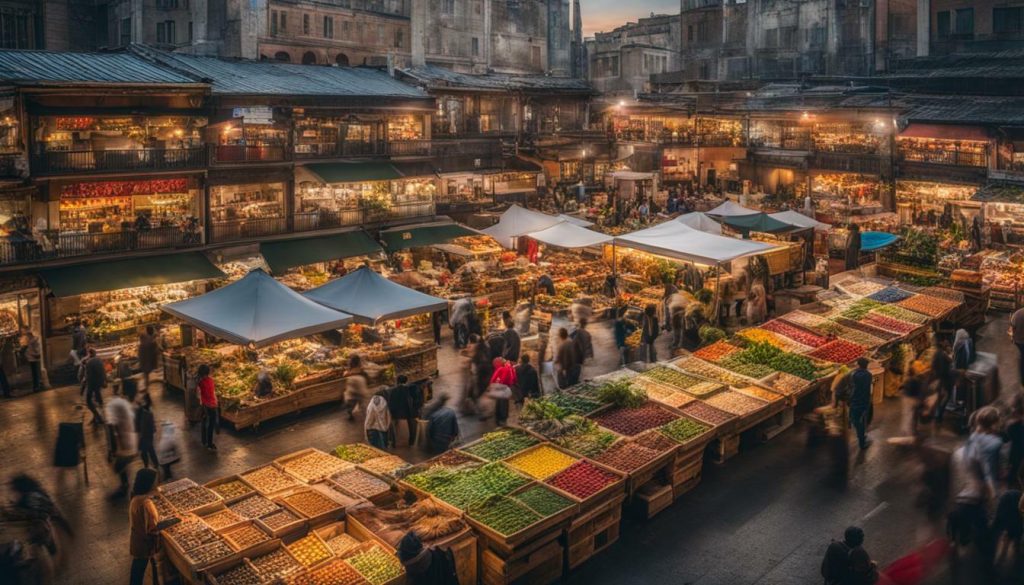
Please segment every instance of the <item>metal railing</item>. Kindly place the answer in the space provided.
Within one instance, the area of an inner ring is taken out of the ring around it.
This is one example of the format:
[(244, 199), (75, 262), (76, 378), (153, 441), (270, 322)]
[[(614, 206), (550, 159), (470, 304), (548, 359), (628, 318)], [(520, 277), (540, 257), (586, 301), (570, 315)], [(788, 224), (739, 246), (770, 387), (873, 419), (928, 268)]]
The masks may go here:
[(418, 201), (420, 202), (397, 203), (392, 205), (389, 209), (387, 215), (387, 219), (402, 219), (431, 216), (434, 215), (434, 205), (432, 201)]
[(913, 150), (900, 148), (898, 157), (903, 161), (956, 166), (977, 167), (987, 167), (988, 159), (987, 153), (969, 152), (963, 152), (956, 150)]
[(865, 174), (879, 174), (881, 170), (881, 157), (877, 155), (853, 154), (843, 154), (831, 152), (816, 152), (810, 164), (817, 169), (850, 172)]
[(268, 217), (264, 218), (251, 218), (221, 221), (211, 223), (210, 236), (212, 242), (222, 242), (248, 239), (271, 235), (286, 233), (288, 229), (286, 217)]
[(336, 211), (322, 210), (296, 213), (293, 220), (294, 231), (299, 232), (311, 231), (359, 225), (363, 224), (363, 213), (361, 209), (354, 208)]
[(93, 171), (175, 170), (203, 167), (204, 162), (203, 147), (196, 148), (162, 149), (75, 150), (59, 151), (45, 151), (32, 156), (31, 167), (34, 174), (54, 174)]
[(105, 233), (61, 232), (54, 230), (44, 231), (35, 238), (19, 238), (12, 236), (0, 242), (0, 263), (5, 265), (100, 254), (156, 249), (198, 246), (202, 244), (202, 228), (192, 231), (185, 231), (175, 225), (145, 230), (130, 230)]
[(429, 156), (431, 153), (431, 140), (407, 140), (405, 141), (397, 141), (387, 143), (387, 153), (391, 156)]
[(308, 152), (295, 152), (295, 158), (300, 159), (334, 158), (345, 157), (378, 156), (386, 155), (386, 144), (378, 141), (348, 141), (340, 143), (323, 143), (311, 146), (317, 147)]
[(4, 154), (0, 154), (0, 177), (11, 178), (20, 178), (23, 174), (18, 168), (18, 161), (25, 156), (21, 153), (6, 153)]
[(287, 160), (287, 152), (285, 146), (275, 145), (211, 145), (211, 163), (235, 163), (258, 162), (281, 162)]

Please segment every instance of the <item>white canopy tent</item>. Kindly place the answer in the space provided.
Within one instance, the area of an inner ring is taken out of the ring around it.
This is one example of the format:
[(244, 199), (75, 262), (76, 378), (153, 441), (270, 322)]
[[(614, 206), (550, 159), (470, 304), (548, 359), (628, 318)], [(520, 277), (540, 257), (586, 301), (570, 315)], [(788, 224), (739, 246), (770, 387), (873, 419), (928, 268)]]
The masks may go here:
[(305, 336), (342, 327), (352, 321), (352, 316), (323, 306), (304, 297), (276, 280), (261, 269), (254, 269), (238, 281), (197, 297), (161, 306), (162, 310), (212, 335), (236, 344), (252, 347), (261, 347), (281, 341)]
[(750, 209), (742, 206), (730, 200), (727, 200), (710, 211), (704, 212), (708, 215), (713, 216), (726, 217), (750, 215), (761, 213), (761, 211)]
[(558, 219), (578, 226), (585, 227), (591, 227), (595, 223), (581, 218), (563, 213), (557, 216)]
[(543, 230), (527, 234), (527, 236), (542, 243), (563, 248), (582, 248), (600, 245), (611, 241), (614, 237), (567, 222), (561, 222)]
[(615, 237), (614, 241), (616, 245), (640, 250), (660, 255), (710, 266), (747, 256), (762, 253), (774, 248), (774, 246), (759, 242), (706, 233), (675, 221), (670, 221), (643, 230)]
[(495, 239), (501, 245), (510, 249), (515, 247), (514, 239), (520, 236), (545, 229), (563, 221), (558, 217), (523, 208), (518, 205), (513, 205), (502, 214), (498, 223), (480, 231)]
[(387, 279), (367, 266), (363, 266), (345, 276), (303, 293), (304, 297), (327, 307), (351, 314), (356, 322), (370, 324), (383, 320), (395, 319), (448, 309), (448, 300), (422, 293)]
[(720, 235), (722, 231), (721, 224), (702, 212), (692, 212), (678, 217), (673, 220), (696, 230), (711, 234)]
[(833, 227), (829, 224), (821, 222), (796, 211), (788, 210), (786, 211), (769, 214), (769, 216), (777, 220), (793, 225), (804, 228), (812, 228), (818, 231), (828, 231)]

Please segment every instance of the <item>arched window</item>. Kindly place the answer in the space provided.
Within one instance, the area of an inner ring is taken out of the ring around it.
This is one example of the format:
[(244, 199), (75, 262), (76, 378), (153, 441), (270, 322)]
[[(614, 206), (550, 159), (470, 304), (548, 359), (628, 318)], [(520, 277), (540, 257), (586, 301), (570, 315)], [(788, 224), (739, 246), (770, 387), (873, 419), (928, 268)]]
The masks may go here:
[(303, 54), (302, 60), (302, 64), (308, 65), (317, 63), (317, 59), (315, 53), (311, 52), (312, 51), (308, 51)]
[(349, 60), (346, 54), (340, 52), (336, 57), (336, 64), (340, 66), (349, 66)]
[(287, 63), (291, 61), (290, 53), (283, 51), (278, 51), (274, 56), (275, 61), (283, 62)]

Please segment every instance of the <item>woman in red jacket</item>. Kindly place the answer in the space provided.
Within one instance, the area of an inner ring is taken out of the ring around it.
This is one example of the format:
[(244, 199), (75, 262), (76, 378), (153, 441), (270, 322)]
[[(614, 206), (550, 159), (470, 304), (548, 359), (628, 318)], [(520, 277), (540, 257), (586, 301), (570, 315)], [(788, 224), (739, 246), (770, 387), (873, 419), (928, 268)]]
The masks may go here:
[(204, 411), (204, 415), (202, 423), (202, 443), (208, 450), (216, 450), (217, 448), (213, 441), (214, 433), (219, 421), (218, 399), (216, 395), (214, 382), (209, 365), (204, 364), (199, 366), (197, 374), (198, 378), (197, 384), (200, 401)]
[(497, 426), (505, 426), (509, 413), (509, 401), (512, 395), (512, 389), (517, 383), (517, 376), (513, 364), (497, 356), (492, 363), (494, 371), (491, 377), (488, 393), (495, 401), (495, 417)]

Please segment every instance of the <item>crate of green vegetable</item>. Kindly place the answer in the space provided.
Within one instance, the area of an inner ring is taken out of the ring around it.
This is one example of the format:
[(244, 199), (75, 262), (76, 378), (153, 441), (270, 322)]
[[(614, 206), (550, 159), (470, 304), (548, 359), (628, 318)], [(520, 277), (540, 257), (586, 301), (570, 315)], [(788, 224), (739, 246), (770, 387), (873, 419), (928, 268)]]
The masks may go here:
[(502, 496), (493, 496), (470, 506), (467, 510), (467, 518), (476, 529), (484, 532), (490, 539), (512, 546), (523, 541), (529, 536), (536, 534), (536, 530), (530, 530), (528, 535), (527, 530), (543, 521), (543, 516), (513, 498)]
[(544, 484), (535, 483), (527, 486), (509, 496), (546, 518), (561, 514), (574, 515), (578, 510), (578, 502), (568, 495), (559, 493)]
[(605, 451), (618, 440), (618, 436), (593, 424), (591, 427), (583, 428), (551, 439), (552, 442), (573, 453), (583, 456), (593, 457)]
[(485, 434), (482, 438), (470, 444), (460, 448), (460, 450), (485, 460), (494, 461), (506, 458), (534, 445), (540, 442), (534, 437), (517, 429), (506, 429)]
[(597, 399), (573, 392), (563, 391), (557, 391), (546, 396), (543, 400), (555, 406), (560, 408), (569, 414), (585, 415), (603, 406)]
[(345, 461), (356, 464), (360, 464), (373, 459), (384, 456), (389, 454), (362, 443), (353, 443), (351, 444), (343, 444), (336, 447), (333, 454)]
[(415, 489), (432, 495), (458, 510), (463, 510), (471, 504), (494, 495), (506, 495), (530, 482), (528, 478), (499, 462), (486, 464), (473, 468), (464, 467), (458, 468), (435, 467), (413, 474), (408, 475), (402, 480)]
[(697, 444), (705, 439), (710, 440), (710, 432), (712, 428), (708, 425), (690, 418), (682, 417), (659, 428), (658, 431), (665, 436), (682, 445), (692, 445)]
[(345, 558), (345, 562), (353, 568), (372, 585), (388, 585), (399, 582), (405, 573), (403, 566), (396, 556), (375, 543), (364, 543), (354, 552)]

